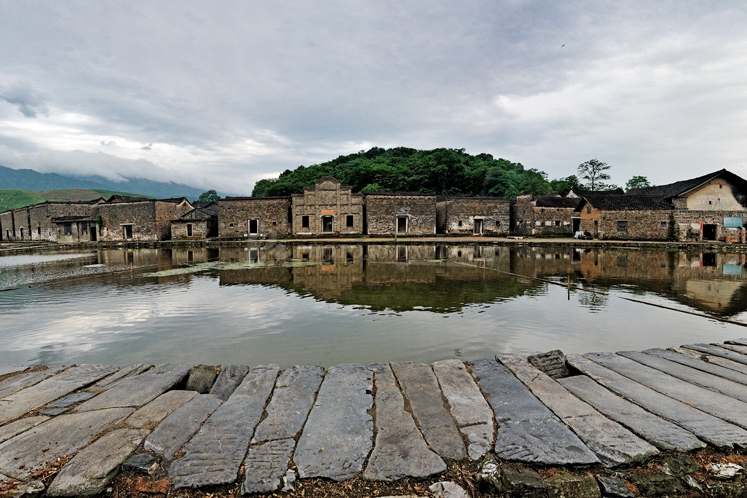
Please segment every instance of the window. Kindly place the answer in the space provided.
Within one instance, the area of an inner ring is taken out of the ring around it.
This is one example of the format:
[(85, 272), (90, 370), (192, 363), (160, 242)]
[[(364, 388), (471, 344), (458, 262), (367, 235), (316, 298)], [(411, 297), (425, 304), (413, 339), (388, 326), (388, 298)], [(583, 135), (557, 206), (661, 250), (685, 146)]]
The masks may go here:
[(660, 228), (662, 229), (666, 229), (668, 225), (667, 221), (661, 221), (660, 224)]
[(346, 227), (351, 228), (354, 226), (354, 216), (352, 215), (347, 215), (346, 218)]
[(309, 228), (309, 216), (302, 216), (302, 228)]
[(591, 207), (592, 206), (588, 205), (586, 207), (586, 213), (589, 214), (591, 213)]
[(234, 228), (234, 224), (233, 222), (229, 222), (228, 228), (233, 230)]
[[(190, 237), (194, 236), (193, 235), (193, 225), (191, 224), (187, 224), (186, 227), (187, 236)], [(191, 254), (191, 251), (190, 252)]]
[(559, 227), (560, 225), (560, 220), (555, 220), (555, 227)]
[(65, 223), (63, 226), (63, 232), (65, 236), (71, 236), (72, 234), (72, 223)]
[(41, 226), (38, 226), (37, 230), (37, 234), (40, 235), (41, 235)]
[(617, 223), (617, 231), (620, 232), (627, 232), (628, 226), (628, 222), (625, 220), (618, 220)]

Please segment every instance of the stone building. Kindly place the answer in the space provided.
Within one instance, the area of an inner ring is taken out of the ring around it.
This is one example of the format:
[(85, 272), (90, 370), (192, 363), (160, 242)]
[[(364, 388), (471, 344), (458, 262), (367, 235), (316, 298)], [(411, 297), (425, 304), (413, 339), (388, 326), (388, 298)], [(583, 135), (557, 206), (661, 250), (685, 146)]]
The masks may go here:
[(446, 234), (473, 235), (505, 235), (509, 233), (511, 218), (511, 199), (492, 197), (468, 198), (467, 197), (457, 198), (441, 197), (437, 204), (438, 232)]
[(0, 213), (0, 241), (9, 241), (15, 239), (15, 228), (13, 218), (13, 211), (5, 211)]
[(580, 201), (580, 198), (568, 197), (562, 197), (558, 195), (552, 195), (536, 197), (529, 195), (517, 196), (514, 211), (515, 233), (522, 235), (534, 235), (571, 236), (579, 227), (579, 218), (574, 216), (574, 212)]
[(202, 239), (210, 237), (216, 237), (218, 234), (218, 213), (210, 207), (198, 207), (171, 221), (171, 239)]
[(168, 240), (171, 236), (171, 222), (194, 208), (186, 198), (166, 199), (151, 199), (120, 196), (116, 195), (109, 198), (106, 202), (97, 205), (96, 209), (101, 221), (99, 240), (104, 241), (153, 241)]
[(364, 198), (365, 226), (365, 232), (370, 235), (389, 235), (393, 234), (424, 235), (431, 235), (436, 233), (436, 196), (431, 194), (413, 193), (367, 193)]
[(330, 235), (336, 234), (345, 235), (358, 235), (363, 233), (363, 194), (353, 194), (350, 187), (341, 185), (339, 180), (328, 176), (315, 181), (315, 185), (304, 187), (304, 194), (292, 194), (292, 233), (299, 236)]
[(291, 206), (289, 197), (268, 197), (264, 198), (244, 197), (227, 197), (210, 204), (209, 208), (217, 212), (218, 220), (217, 236), (223, 238), (267, 238), (286, 237), (291, 235)]
[(594, 237), (602, 239), (663, 240), (667, 240), (669, 235), (670, 215), (672, 211), (671, 205), (657, 197), (597, 192), (583, 192), (581, 201), (576, 209), (579, 217), (579, 229), (590, 232)]

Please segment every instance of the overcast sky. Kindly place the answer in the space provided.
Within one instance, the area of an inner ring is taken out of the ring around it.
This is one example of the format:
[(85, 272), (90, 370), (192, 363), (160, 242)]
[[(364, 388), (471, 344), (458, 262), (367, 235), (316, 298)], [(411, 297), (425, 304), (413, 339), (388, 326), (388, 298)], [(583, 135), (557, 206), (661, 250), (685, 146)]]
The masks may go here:
[(0, 165), (40, 171), (171, 180), (230, 194), (249, 194), (255, 181), (301, 165), (311, 165), (371, 147), (464, 148), (469, 154), (488, 153), (548, 172), (549, 179), (575, 174), (579, 163), (595, 157), (611, 165), (612, 182), (622, 185), (633, 175), (644, 175), (657, 185), (726, 168), (747, 178), (747, 6), (743, 1), (468, 1), (211, 1), (43, 2), (0, 0)]

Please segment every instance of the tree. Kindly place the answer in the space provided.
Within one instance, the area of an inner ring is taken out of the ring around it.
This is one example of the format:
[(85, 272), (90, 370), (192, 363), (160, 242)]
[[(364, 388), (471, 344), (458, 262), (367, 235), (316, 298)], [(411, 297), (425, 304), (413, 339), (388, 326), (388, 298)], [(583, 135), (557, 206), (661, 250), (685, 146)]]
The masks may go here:
[(625, 190), (628, 191), (639, 188), (651, 187), (651, 185), (647, 178), (644, 176), (637, 175), (632, 177), (626, 184)]
[(578, 174), (579, 178), (586, 181), (587, 190), (596, 191), (604, 190), (609, 186), (603, 182), (609, 180), (611, 176), (605, 171), (607, 171), (612, 167), (606, 163), (602, 162), (595, 158), (582, 163), (578, 167)]
[(211, 189), (203, 193), (199, 196), (198, 201), (203, 202), (210, 202), (215, 201), (220, 199), (220, 197), (217, 193), (216, 191)]
[(571, 175), (564, 178), (552, 180), (550, 182), (551, 189), (562, 196), (566, 196), (572, 189), (581, 186), (578, 179), (575, 175)]

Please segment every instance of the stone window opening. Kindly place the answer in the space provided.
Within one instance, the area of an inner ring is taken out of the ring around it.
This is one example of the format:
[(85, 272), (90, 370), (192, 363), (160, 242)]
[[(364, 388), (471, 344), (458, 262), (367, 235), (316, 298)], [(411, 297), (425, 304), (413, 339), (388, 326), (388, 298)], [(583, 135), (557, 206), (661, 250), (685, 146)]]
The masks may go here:
[(555, 220), (555, 227), (559, 227), (560, 225), (560, 220)]
[(277, 226), (277, 221), (275, 220), (272, 221), (272, 226)]
[[(193, 235), (193, 225), (191, 224), (187, 224), (186, 227), (187, 236), (190, 237), (194, 236)], [(191, 251), (190, 252), (191, 254)]]
[(587, 214), (590, 214), (591, 212), (591, 207), (592, 206), (588, 205), (587, 204), (586, 209)]
[(666, 229), (668, 225), (668, 222), (666, 221), (661, 221), (660, 224), (660, 228), (662, 229)]
[(483, 219), (474, 219), (473, 222), (473, 233), (479, 235), (481, 235), (483, 231)]
[(124, 239), (128, 240), (133, 238), (133, 225), (131, 224), (124, 224), (126, 225), (122, 225)]
[(233, 230), (235, 227), (233, 222), (229, 222), (228, 228)]
[(460, 219), (458, 222), (458, 226), (461, 227), (462, 227), (463, 223)]
[(249, 234), (256, 235), (258, 234), (259, 220), (257, 219), (250, 219), (249, 222)]
[(325, 233), (332, 233), (333, 231), (333, 216), (322, 216), (322, 232)]
[(628, 226), (628, 221), (626, 220), (618, 220), (617, 223), (617, 231), (620, 232), (627, 232)]
[(302, 253), (302, 258), (301, 258), (303, 262), (308, 262), (310, 259), (309, 253)]
[(347, 228), (351, 228), (354, 227), (354, 216), (352, 215), (347, 215), (346, 218), (346, 226)]
[(37, 228), (37, 235), (41, 235), (41, 227), (40, 224)]
[(63, 224), (63, 234), (66, 236), (72, 236), (72, 223), (67, 223)]
[[(396, 228), (397, 233), (407, 233), (408, 231), (408, 218), (405, 216), (399, 216), (401, 217), (397, 217), (397, 221)], [(461, 225), (461, 220), (460, 222), (460, 227)]]
[(301, 222), (302, 220), (302, 228), (309, 228), (309, 216), (302, 216)]

